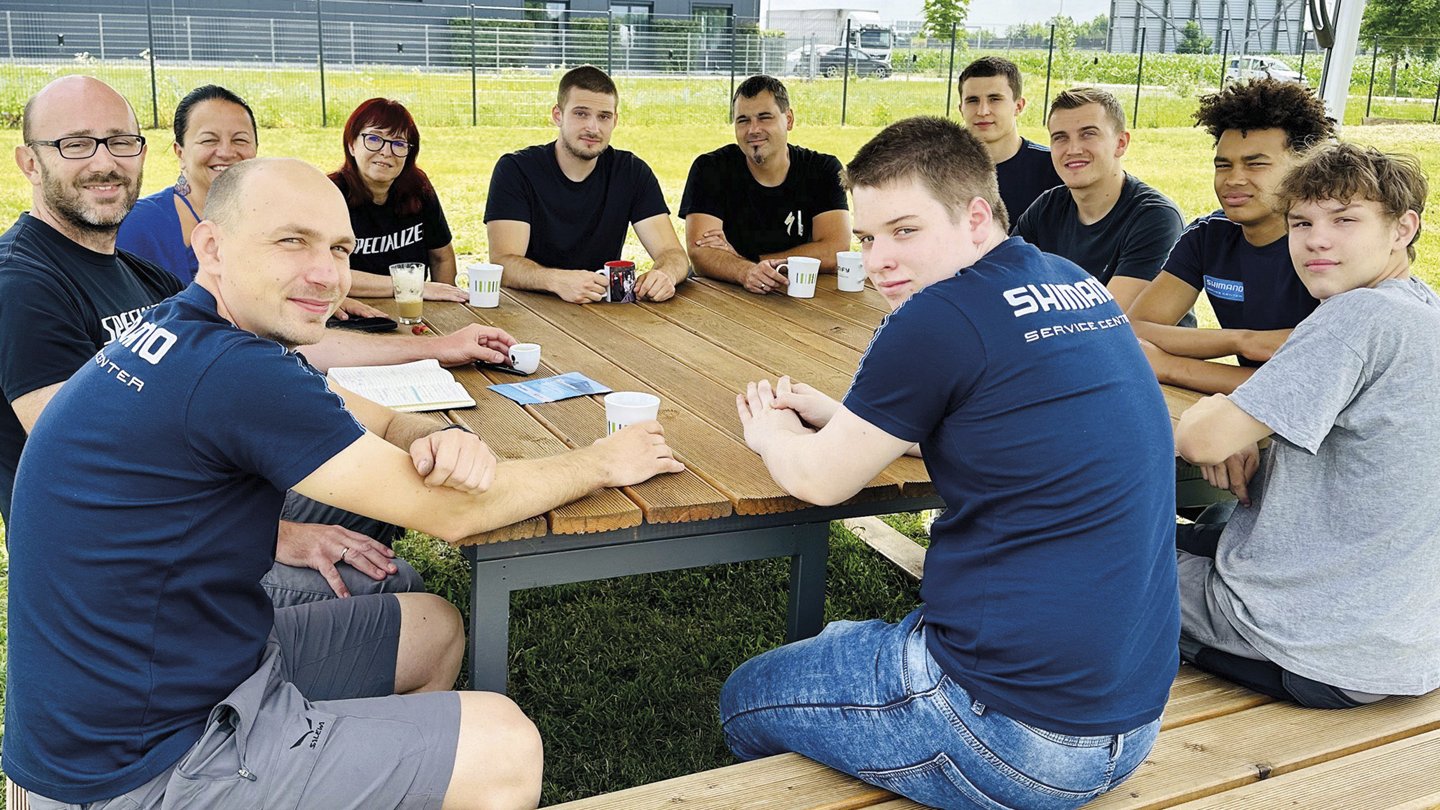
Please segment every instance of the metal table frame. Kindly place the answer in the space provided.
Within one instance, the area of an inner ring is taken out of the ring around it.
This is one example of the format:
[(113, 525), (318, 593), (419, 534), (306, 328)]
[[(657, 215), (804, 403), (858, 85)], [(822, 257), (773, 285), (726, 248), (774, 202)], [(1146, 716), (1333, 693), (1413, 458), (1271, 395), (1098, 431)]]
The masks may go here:
[(789, 642), (816, 635), (823, 626), (829, 523), (835, 519), (944, 507), (938, 495), (863, 502), (765, 515), (739, 515), (691, 523), (645, 524), (628, 529), (589, 534), (547, 535), (537, 538), (463, 546), (462, 551), (472, 568), (470, 637), (468, 643), (471, 689), (505, 693), (508, 673), (510, 593), (524, 589), (710, 565), (789, 556), (791, 565), (786, 637)]

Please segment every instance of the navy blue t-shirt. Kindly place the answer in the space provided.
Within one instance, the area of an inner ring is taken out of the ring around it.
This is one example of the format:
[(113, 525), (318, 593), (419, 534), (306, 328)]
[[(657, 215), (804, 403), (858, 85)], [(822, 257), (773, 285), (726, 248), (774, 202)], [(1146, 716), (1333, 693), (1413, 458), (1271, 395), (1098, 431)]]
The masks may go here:
[(96, 802), (136, 788), (174, 764), (198, 740), (210, 710), (257, 669), (273, 622), (273, 607), (258, 583), (271, 567), (284, 492), (359, 438), (365, 431), (303, 358), (219, 318), (210, 292), (195, 285), (147, 312), (138, 325), (94, 356), (64, 385), (42, 413), (22, 456), (8, 535), (10, 557), (9, 656), (3, 763), (5, 773), (24, 788), (66, 803)]
[(36, 217), (24, 213), (0, 239), (0, 392), (8, 403), (0, 406), (0, 518), (8, 522), (16, 471), (26, 439), (25, 431), (9, 403), (29, 393), (66, 380), (98, 350), (116, 339), (142, 317), (142, 312), (181, 290), (181, 282), (165, 271), (120, 249), (112, 254), (96, 253), (76, 243)]
[(1044, 192), (1063, 183), (1053, 166), (1051, 151), (1048, 147), (1022, 138), (1021, 147), (1013, 157), (995, 165), (1000, 194), (1008, 213), (1008, 221), (1013, 225), (1036, 199)]
[(679, 212), (681, 219), (693, 213), (708, 214), (722, 220), (726, 238), (738, 254), (752, 261), (814, 241), (814, 219), (816, 215), (848, 208), (846, 195), (840, 181), (841, 165), (835, 156), (788, 144), (790, 169), (780, 186), (768, 187), (760, 184), (750, 172), (745, 154), (736, 143), (696, 157), (688, 176)]
[[(1245, 239), (1242, 227), (1231, 221), (1221, 212), (1215, 212), (1192, 223), (1181, 235), (1165, 264), (1166, 272), (1207, 295), (1221, 328), (1263, 330), (1292, 329), (1319, 306), (1300, 280), (1288, 250), (1288, 234), (1264, 246), (1256, 247)], [(1242, 357), (1238, 359), (1242, 365), (1257, 367), (1261, 364)]]
[(526, 148), (500, 157), (492, 174), (484, 221), (509, 220), (529, 223), (531, 230), (525, 257), (545, 267), (598, 271), (607, 261), (619, 260), (629, 225), (669, 211), (658, 182), (651, 168), (633, 153), (608, 147), (596, 160), (596, 166), (586, 179), (577, 183), (564, 176), (555, 153), (555, 142)]
[(1011, 238), (958, 275), (926, 287), (885, 319), (868, 348), (843, 404), (860, 417), (899, 439), (918, 442), (933, 481), (948, 508), (934, 526), (921, 593), (930, 651), (942, 668), (977, 700), (1021, 721), (1064, 735), (1108, 735), (1128, 731), (1161, 715), (1177, 668), (1179, 621), (1174, 542), (1174, 461), (1171, 423), (1161, 392), (1125, 317), (1104, 286), (1070, 262)]

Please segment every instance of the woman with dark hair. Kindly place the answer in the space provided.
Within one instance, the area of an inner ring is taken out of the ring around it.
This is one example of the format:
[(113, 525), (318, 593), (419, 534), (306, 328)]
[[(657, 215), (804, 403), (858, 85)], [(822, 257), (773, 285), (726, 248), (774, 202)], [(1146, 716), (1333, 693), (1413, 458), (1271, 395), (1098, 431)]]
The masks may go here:
[(117, 246), (165, 269), (187, 284), (192, 281), (198, 267), (197, 259), (190, 247), (190, 232), (203, 217), (204, 205), (212, 180), (230, 166), (256, 156), (258, 140), (254, 115), (248, 105), (234, 93), (218, 85), (206, 85), (193, 90), (180, 101), (174, 116), (174, 151), (182, 167), (175, 185), (140, 199), (123, 221), (117, 236)]
[(373, 98), (362, 102), (348, 118), (341, 139), (347, 155), (339, 170), (329, 175), (347, 199), (357, 243), (351, 257), (352, 295), (364, 297), (391, 297), (393, 293), (388, 269), (391, 264), (413, 261), (427, 265), (431, 280), (425, 284), (424, 298), (431, 300), (468, 301), (468, 292), (455, 287), (456, 262), (451, 233), (436, 193), (427, 176), (416, 164), (421, 150), (420, 134), (413, 118), (403, 105), (391, 99)]

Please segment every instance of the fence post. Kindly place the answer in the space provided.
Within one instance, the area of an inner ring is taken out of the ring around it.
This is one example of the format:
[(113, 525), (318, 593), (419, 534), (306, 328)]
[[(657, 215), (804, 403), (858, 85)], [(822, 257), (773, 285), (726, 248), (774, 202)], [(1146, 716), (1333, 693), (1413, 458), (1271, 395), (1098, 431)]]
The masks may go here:
[(472, 126), (478, 126), (478, 99), (476, 59), (476, 42), (475, 7), (472, 2), (469, 6), (470, 32), (470, 56), (472, 100)]
[(1147, 35), (1147, 31), (1145, 27), (1140, 28), (1140, 44), (1136, 83), (1135, 98), (1131, 121), (1132, 128), (1138, 128), (1138, 110), (1141, 92), (1141, 86), (1143, 75), (1143, 67)]
[(356, 52), (355, 29), (354, 20), (348, 22), (350, 49), (350, 63), (353, 68), (356, 64)]
[(148, 39), (148, 57), (152, 96), (152, 128), (159, 128), (158, 117), (158, 93), (156, 77), (153, 13), (151, 7), (151, 0), (146, 0), (147, 35)]
[(1225, 85), (1225, 80), (1227, 68), (1228, 52), (1229, 28), (1227, 27), (1222, 30), (1222, 42), (1219, 79), (1218, 84), (1222, 89)]
[(958, 23), (952, 22), (951, 40), (950, 47), (949, 67), (947, 77), (946, 112), (946, 118), (950, 117), (952, 106), (952, 94), (954, 90), (954, 78), (955, 60), (956, 40)]
[(1050, 27), (1050, 36), (1047, 51), (1046, 74), (1044, 101), (1042, 108), (1042, 126), (1048, 125), (1048, 114), (1053, 64), (1053, 55), (1055, 39), (1055, 32), (1056, 26), (1053, 22)]
[[(607, 47), (607, 53), (606, 72), (613, 74), (613, 7), (607, 11), (607, 27), (606, 31)], [(733, 36), (732, 38), (732, 66), (733, 64)]]
[[(726, 98), (733, 98), (734, 96), (736, 81), (736, 71), (737, 67), (736, 62), (737, 40), (736, 19), (732, 12), (730, 19), (730, 49), (731, 53), (730, 64), (730, 95)], [(727, 119), (729, 114), (728, 100), (727, 102)]]
[(424, 36), (424, 55), (425, 65), (428, 69), (430, 66), (430, 48), (429, 33), (430, 25), (426, 23), (423, 28)]
[(845, 50), (844, 57), (844, 69), (842, 77), (842, 115), (841, 122), (842, 128), (846, 123), (848, 108), (848, 84), (850, 73), (850, 52), (851, 30), (851, 22), (848, 18), (846, 21), (844, 45)]
[(1377, 39), (1372, 44), (1372, 64), (1370, 72), (1369, 85), (1367, 92), (1367, 96), (1365, 117), (1370, 118), (1376, 67), (1378, 60), (1378, 48), (1379, 40)]
[(187, 63), (193, 63), (193, 44), (192, 21), (192, 17), (188, 14), (186, 18), (187, 52)]
[(323, 26), (322, 0), (316, 0), (317, 42), (322, 113), (322, 128), (328, 125), (328, 117), (325, 75), (325, 64)]
[(13, 41), (13, 25), (11, 11), (7, 9), (5, 13), (6, 19), (7, 44), (8, 58), (14, 60)]
[(274, 65), (278, 65), (277, 48), (275, 30), (275, 18), (270, 18), (270, 33), (272, 57), (271, 64)]
[(106, 58), (105, 45), (105, 39), (103, 19), (103, 13), (97, 13), (97, 26), (99, 37), (99, 46), (100, 58), (103, 62)]

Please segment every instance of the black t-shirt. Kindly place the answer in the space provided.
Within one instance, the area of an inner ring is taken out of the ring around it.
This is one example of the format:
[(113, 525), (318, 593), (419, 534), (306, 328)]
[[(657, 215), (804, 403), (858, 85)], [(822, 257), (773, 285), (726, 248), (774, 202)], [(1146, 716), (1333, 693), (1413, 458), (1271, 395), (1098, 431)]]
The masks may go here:
[[(1292, 329), (1315, 310), (1320, 302), (1311, 296), (1296, 272), (1288, 250), (1288, 235), (1258, 248), (1244, 238), (1243, 229), (1219, 211), (1192, 222), (1181, 235), (1165, 264), (1165, 271), (1207, 295), (1221, 328), (1265, 330)], [(1262, 364), (1240, 357), (1241, 365), (1256, 367)]]
[(499, 220), (525, 221), (532, 228), (525, 257), (545, 267), (598, 271), (606, 261), (619, 260), (629, 225), (669, 211), (657, 179), (648, 165), (632, 153), (608, 147), (596, 160), (596, 165), (585, 181), (573, 182), (562, 173), (555, 151), (555, 142), (526, 148), (500, 157), (492, 174), (484, 219), (486, 223)]
[(24, 395), (65, 380), (140, 319), (142, 312), (183, 289), (174, 275), (121, 250), (110, 256), (87, 250), (35, 217), (23, 213), (15, 225), (0, 237), (0, 388), (8, 406), (0, 409), (0, 517), (8, 522), (15, 475), (26, 434), (9, 403)]
[(1106, 284), (1116, 275), (1151, 281), (1159, 274), (1185, 223), (1177, 205), (1158, 191), (1127, 174), (1120, 196), (1109, 213), (1096, 223), (1085, 225), (1080, 222), (1077, 207), (1068, 188), (1061, 185), (1042, 194), (1014, 224), (1013, 232), (1043, 251), (1068, 258)]
[(1051, 150), (1047, 147), (1022, 138), (1021, 148), (1014, 156), (996, 165), (1000, 194), (1007, 210), (1009, 224), (1014, 225), (1034, 201), (1044, 192), (1062, 184), (1051, 159)]
[(681, 219), (695, 213), (710, 215), (722, 220), (727, 240), (738, 253), (751, 261), (758, 261), (763, 255), (779, 253), (796, 246), (814, 241), (814, 217), (819, 214), (848, 208), (846, 195), (840, 181), (841, 164), (834, 156), (788, 144), (790, 166), (784, 181), (774, 188), (761, 185), (749, 171), (745, 154), (738, 145), (731, 144), (696, 158), (690, 170), (679, 212)]
[[(357, 242), (350, 263), (352, 269), (388, 277), (391, 263), (414, 262), (429, 265), (429, 251), (451, 244), (452, 234), (437, 196), (430, 194), (422, 198), (421, 210), (414, 214), (404, 217), (397, 213), (393, 194), (383, 206), (368, 201), (357, 207), (349, 207), (352, 226)], [(346, 190), (343, 178), (334, 178), (344, 194)]]

